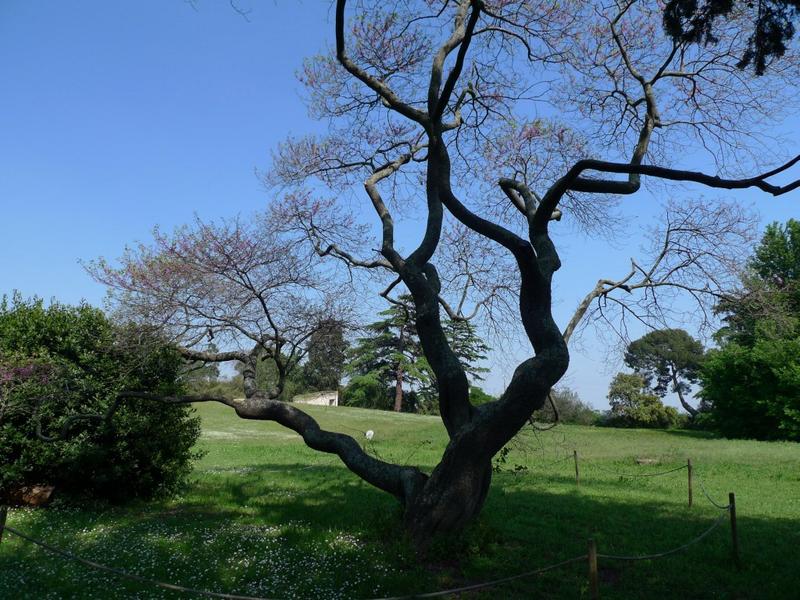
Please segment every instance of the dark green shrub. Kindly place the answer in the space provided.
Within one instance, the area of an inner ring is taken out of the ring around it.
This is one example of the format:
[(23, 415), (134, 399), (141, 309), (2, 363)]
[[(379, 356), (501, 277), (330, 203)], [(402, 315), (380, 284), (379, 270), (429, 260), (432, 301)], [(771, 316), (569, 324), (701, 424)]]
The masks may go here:
[(726, 437), (800, 441), (800, 337), (788, 338), (759, 336), (750, 347), (732, 342), (725, 345), (720, 349), (711, 351), (702, 373), (703, 383), (702, 398), (710, 407), (707, 420), (710, 427)]
[[(24, 301), (18, 297), (0, 304), (0, 401), (5, 408), (0, 417), (0, 496), (7, 496), (20, 486), (35, 484), (53, 485), (62, 493), (118, 501), (173, 492), (190, 472), (194, 444), (199, 435), (199, 419), (191, 415), (191, 408), (133, 399), (121, 403), (111, 419), (69, 419), (76, 414), (105, 414), (121, 390), (133, 390), (167, 394), (181, 393), (177, 378), (182, 360), (174, 351), (153, 339), (145, 339), (135, 331), (115, 328), (100, 310), (84, 305), (73, 307), (55, 304), (46, 308), (40, 300)], [(64, 438), (49, 442), (37, 438), (37, 423), (45, 435)]]
[(343, 391), (341, 397), (341, 401), (342, 405), (364, 408), (374, 408), (388, 410), (392, 407), (392, 401), (389, 389), (385, 387), (375, 374), (369, 373), (365, 375), (357, 375), (352, 377)]
[(472, 404), (476, 406), (488, 403), (498, 399), (488, 393), (480, 387), (475, 385), (471, 385), (469, 391), (469, 399)]
[(800, 221), (790, 219), (784, 224), (774, 223), (768, 226), (742, 279), (742, 290), (717, 304), (717, 312), (724, 315), (725, 326), (716, 335), (720, 348), (711, 352), (701, 372), (703, 407), (706, 413), (704, 425), (727, 437), (800, 441)]

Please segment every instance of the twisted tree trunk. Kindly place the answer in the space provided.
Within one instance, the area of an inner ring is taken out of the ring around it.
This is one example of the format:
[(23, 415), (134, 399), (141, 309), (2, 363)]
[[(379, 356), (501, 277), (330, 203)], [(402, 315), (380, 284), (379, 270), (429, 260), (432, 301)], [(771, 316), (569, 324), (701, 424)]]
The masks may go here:
[(677, 378), (677, 373), (674, 365), (670, 365), (673, 388), (677, 394), (681, 405), (686, 410), (690, 417), (690, 421), (694, 421), (699, 411), (685, 400), (682, 391), (682, 387)]

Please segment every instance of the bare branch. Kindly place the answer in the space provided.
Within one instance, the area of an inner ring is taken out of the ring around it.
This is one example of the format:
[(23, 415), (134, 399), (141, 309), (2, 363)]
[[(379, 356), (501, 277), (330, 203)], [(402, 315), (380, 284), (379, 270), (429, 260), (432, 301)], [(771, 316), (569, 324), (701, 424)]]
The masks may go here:
[(345, 47), (344, 16), (346, 0), (337, 0), (336, 11), (336, 55), (338, 60), (346, 70), (373, 90), (394, 110), (412, 120), (425, 126), (429, 119), (427, 114), (405, 103), (385, 84), (371, 76), (352, 61), (346, 53)]
[(606, 193), (607, 186), (612, 186), (621, 182), (609, 182), (580, 178), (581, 173), (588, 170), (594, 170), (610, 173), (635, 173), (675, 181), (689, 181), (699, 183), (709, 187), (721, 189), (744, 189), (754, 187), (776, 196), (790, 192), (800, 187), (800, 179), (785, 185), (774, 185), (765, 181), (768, 177), (784, 171), (800, 161), (800, 154), (783, 165), (766, 173), (752, 177), (739, 179), (725, 178), (700, 172), (668, 168), (652, 165), (637, 165), (594, 160), (584, 160), (576, 164), (565, 177), (561, 184), (577, 191), (590, 191), (602, 193)]

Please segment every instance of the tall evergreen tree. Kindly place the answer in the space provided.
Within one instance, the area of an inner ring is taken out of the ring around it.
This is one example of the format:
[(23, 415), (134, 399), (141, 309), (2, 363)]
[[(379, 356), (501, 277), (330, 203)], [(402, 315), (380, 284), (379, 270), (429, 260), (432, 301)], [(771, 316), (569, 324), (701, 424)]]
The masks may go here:
[(780, 335), (789, 335), (797, 329), (800, 312), (800, 221), (789, 219), (785, 225), (774, 223), (768, 226), (761, 241), (748, 265), (748, 269), (742, 278), (742, 286), (737, 294), (720, 302), (715, 310), (723, 316), (725, 325), (717, 334), (717, 341), (721, 344), (732, 342), (746, 346), (753, 346), (759, 334), (758, 329), (764, 329), (765, 323), (771, 323), (767, 328)]
[(490, 348), (477, 334), (476, 328), (468, 321), (462, 320), (449, 320), (444, 323), (444, 332), (453, 350), (472, 382), (476, 381), (483, 381), (483, 376), (490, 369), (480, 366), (482, 362), (486, 360)]
[[(380, 313), (383, 319), (367, 326), (367, 335), (357, 341), (356, 345), (348, 351), (349, 362), (346, 369), (349, 374), (356, 376), (371, 376), (380, 381), (385, 389), (393, 388), (394, 411), (403, 411), (404, 387), (415, 392), (414, 399), (420, 404), (430, 404), (437, 394), (437, 382), (423, 354), (416, 328), (416, 312), (409, 296), (403, 294), (398, 302)], [(485, 360), (490, 349), (477, 334), (474, 326), (466, 320), (446, 320), (443, 325), (444, 332), (454, 351), (470, 379), (480, 381), (488, 370), (479, 364)]]
[[(492, 398), (474, 384), (484, 380), (483, 375), (490, 370), (480, 365), (486, 359), (490, 348), (477, 334), (476, 328), (469, 321), (461, 320), (446, 320), (443, 324), (443, 331), (452, 349), (470, 380), (470, 401), (474, 404), (481, 404)], [(438, 387), (434, 373), (430, 372), (430, 376), (425, 385), (420, 388), (417, 402), (428, 412), (436, 412)]]
[(403, 408), (404, 385), (411, 387), (429, 386), (429, 367), (424, 357), (416, 330), (416, 315), (413, 304), (409, 296), (401, 296), (399, 301), (380, 313), (382, 319), (367, 326), (367, 336), (358, 339), (356, 345), (347, 353), (350, 360), (346, 368), (347, 372), (352, 375), (374, 375), (385, 388), (394, 387), (394, 410), (400, 412)]
[(344, 327), (342, 321), (332, 320), (323, 325), (310, 336), (307, 346), (307, 359), (302, 370), (304, 385), (310, 391), (333, 390), (338, 388), (343, 374), (348, 344), (344, 337)]

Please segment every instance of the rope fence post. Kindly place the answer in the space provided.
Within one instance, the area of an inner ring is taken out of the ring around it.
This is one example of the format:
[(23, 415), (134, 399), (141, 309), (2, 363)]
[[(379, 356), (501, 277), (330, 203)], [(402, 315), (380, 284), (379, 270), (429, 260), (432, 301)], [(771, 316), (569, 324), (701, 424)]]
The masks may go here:
[(579, 484), (579, 474), (578, 455), (577, 450), (574, 450), (573, 453), (575, 469), (576, 485), (577, 487)]
[(0, 542), (2, 542), (3, 532), (4, 532), (7, 516), (7, 507), (3, 504), (0, 508)]
[(597, 553), (597, 547), (594, 539), (590, 538), (588, 541), (588, 558), (589, 596), (591, 600), (599, 600), (599, 585), (598, 576)]
[(691, 458), (687, 458), (688, 482), (688, 505), (691, 509), (693, 502), (693, 497), (692, 480), (693, 470), (692, 465)]
[(737, 524), (736, 513), (735, 494), (732, 492), (729, 493), (729, 510), (731, 527), (732, 547), (734, 563), (737, 570), (741, 570), (741, 563), (739, 549)]

